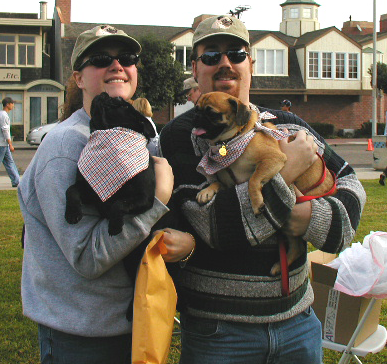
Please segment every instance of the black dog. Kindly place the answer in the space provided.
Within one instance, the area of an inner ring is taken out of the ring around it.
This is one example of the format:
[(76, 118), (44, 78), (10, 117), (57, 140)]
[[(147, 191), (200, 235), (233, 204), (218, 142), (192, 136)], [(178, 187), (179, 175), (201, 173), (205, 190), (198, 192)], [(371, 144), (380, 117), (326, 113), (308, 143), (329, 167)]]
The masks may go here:
[[(149, 155), (149, 163), (148, 167), (137, 174), (127, 181), (112, 195), (103, 201), (100, 196), (90, 185), (86, 180), (78, 168), (76, 177), (76, 181), (74, 185), (70, 186), (66, 192), (66, 207), (65, 218), (68, 223), (75, 224), (79, 222), (83, 217), (82, 210), (82, 204), (89, 205), (94, 205), (98, 210), (101, 216), (109, 220), (109, 226), (108, 231), (110, 235), (117, 235), (122, 231), (123, 223), (123, 218), (125, 214), (136, 215), (144, 212), (153, 207), (155, 191), (155, 180), (154, 163), (153, 158)], [(91, 107), (91, 112), (90, 131), (106, 130), (119, 127), (127, 129), (142, 134), (148, 141), (155, 136), (154, 130), (148, 119), (139, 112), (130, 104), (119, 97), (115, 98), (111, 98), (107, 93), (102, 93), (94, 98)], [(107, 160), (98, 161), (92, 166), (96, 176), (100, 173), (100, 165)], [(113, 140), (113, 148), (115, 140)]]

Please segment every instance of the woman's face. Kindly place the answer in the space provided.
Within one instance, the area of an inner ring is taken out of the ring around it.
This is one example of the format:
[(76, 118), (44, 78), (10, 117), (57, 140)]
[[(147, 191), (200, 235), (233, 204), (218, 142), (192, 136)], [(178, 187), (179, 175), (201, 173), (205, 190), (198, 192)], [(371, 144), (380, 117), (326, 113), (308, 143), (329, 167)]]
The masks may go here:
[[(125, 100), (131, 99), (135, 92), (137, 87), (137, 69), (135, 65), (124, 67), (119, 63), (117, 59), (114, 59), (110, 66), (99, 68), (89, 64), (80, 71), (74, 71), (73, 75), (78, 86), (83, 91), (83, 105), (87, 113), (90, 114), (90, 109), (91, 103), (95, 96), (103, 92), (107, 92), (112, 97), (121, 97)], [(124, 53), (131, 53), (127, 46), (119, 43), (108, 45), (102, 45), (90, 52), (90, 54), (83, 59), (84, 63), (90, 56), (98, 54), (105, 54), (113, 56), (117, 56)]]

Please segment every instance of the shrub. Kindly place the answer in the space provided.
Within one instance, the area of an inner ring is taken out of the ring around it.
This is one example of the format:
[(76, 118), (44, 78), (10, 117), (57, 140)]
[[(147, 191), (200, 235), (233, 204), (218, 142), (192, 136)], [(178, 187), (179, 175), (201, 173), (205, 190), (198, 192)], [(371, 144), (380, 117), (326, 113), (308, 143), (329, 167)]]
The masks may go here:
[[(355, 133), (355, 137), (371, 137), (372, 135), (372, 122), (364, 122), (361, 126), (361, 128), (356, 130)], [(383, 135), (384, 133), (385, 128), (386, 124), (384, 123), (377, 123), (377, 135)]]
[(310, 126), (320, 135), (325, 139), (329, 138), (333, 138), (335, 134), (335, 127), (333, 124), (325, 123), (309, 123)]

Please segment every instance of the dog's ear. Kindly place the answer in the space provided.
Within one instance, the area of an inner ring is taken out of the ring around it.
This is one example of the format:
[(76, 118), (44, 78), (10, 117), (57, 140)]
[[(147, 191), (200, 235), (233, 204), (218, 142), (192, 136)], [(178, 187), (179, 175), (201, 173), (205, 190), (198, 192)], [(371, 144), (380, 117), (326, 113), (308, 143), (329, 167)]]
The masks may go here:
[(234, 99), (230, 98), (229, 101), (231, 107), (235, 115), (235, 120), (237, 125), (242, 126), (246, 124), (250, 118), (251, 114), (251, 110), (244, 104)]

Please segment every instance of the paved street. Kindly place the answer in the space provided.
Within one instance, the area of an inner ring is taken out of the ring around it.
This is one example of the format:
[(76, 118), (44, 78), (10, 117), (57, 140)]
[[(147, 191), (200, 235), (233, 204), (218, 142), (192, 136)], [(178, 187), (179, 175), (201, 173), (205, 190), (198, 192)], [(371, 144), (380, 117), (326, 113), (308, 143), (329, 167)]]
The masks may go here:
[[(372, 168), (373, 156), (372, 151), (367, 151), (367, 139), (330, 139), (326, 141), (331, 145), (334, 150), (354, 167), (359, 179), (378, 179), (381, 172), (380, 171), (376, 171)], [(37, 146), (31, 146), (25, 142), (14, 142), (15, 150), (13, 156), (17, 166), (21, 174), (22, 175), (33, 157), (37, 149)], [(0, 190), (8, 189), (12, 189), (10, 180), (2, 163), (0, 166)]]

